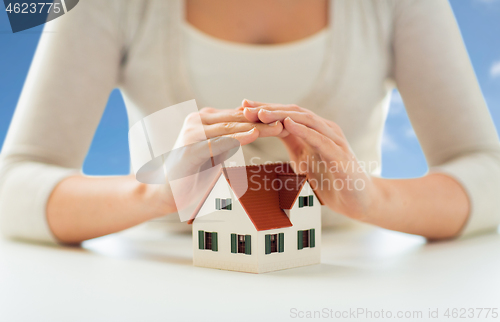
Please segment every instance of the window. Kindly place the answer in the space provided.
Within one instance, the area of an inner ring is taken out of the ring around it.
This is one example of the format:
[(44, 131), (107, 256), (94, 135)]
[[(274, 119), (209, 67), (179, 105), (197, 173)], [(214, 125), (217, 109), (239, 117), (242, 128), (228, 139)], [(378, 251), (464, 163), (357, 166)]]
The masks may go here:
[(210, 249), (211, 251), (212, 247), (212, 233), (205, 233), (205, 249)]
[(309, 243), (310, 231), (308, 230), (304, 231), (303, 231), (302, 235), (303, 239), (303, 247), (309, 247)]
[(216, 204), (215, 206), (216, 210), (232, 210), (232, 202), (231, 198), (222, 199), (220, 198), (216, 198), (215, 200)]
[(218, 251), (218, 237), (217, 232), (207, 232), (200, 230), (198, 232), (199, 249), (202, 250), (207, 250)]
[(278, 250), (278, 235), (276, 234), (272, 234), (274, 235), (270, 235), (271, 253), (279, 251)]
[(297, 236), (298, 248), (299, 250), (307, 247), (311, 248), (315, 247), (315, 229), (310, 229), (308, 230), (299, 230)]
[(238, 253), (245, 253), (245, 236), (243, 235), (238, 235)]
[(306, 207), (312, 207), (313, 205), (313, 195), (308, 195), (310, 196), (299, 196), (299, 208)]
[(271, 234), (265, 235), (265, 254), (278, 253), (284, 252), (284, 233), (280, 233), (278, 234)]
[(244, 254), (251, 255), (251, 235), (239, 235), (235, 233), (231, 234), (231, 253), (239, 253)]

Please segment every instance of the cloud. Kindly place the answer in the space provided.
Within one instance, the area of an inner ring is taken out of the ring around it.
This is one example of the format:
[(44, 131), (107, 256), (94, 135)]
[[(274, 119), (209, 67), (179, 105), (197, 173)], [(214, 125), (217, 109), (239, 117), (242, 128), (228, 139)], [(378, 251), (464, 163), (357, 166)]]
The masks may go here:
[(391, 99), (389, 113), (393, 115), (401, 114), (404, 110), (404, 106), (402, 98), (400, 94), (397, 90), (392, 91)]
[(490, 69), (490, 74), (492, 78), (495, 78), (500, 77), (500, 61), (497, 61), (493, 63)]
[(403, 104), (403, 101), (401, 96), (399, 92), (399, 91), (396, 90), (392, 92), (391, 101), (392, 104)]
[(416, 134), (413, 128), (414, 127), (410, 127), (406, 129), (405, 130), (405, 136), (408, 138), (416, 138)]
[(475, 0), (475, 2), (483, 3), (485, 4), (489, 4), (494, 3), (499, 1), (497, 0)]
[(385, 130), (382, 139), (382, 150), (385, 151), (393, 151), (398, 149), (398, 145), (397, 144), (390, 134), (389, 135)]

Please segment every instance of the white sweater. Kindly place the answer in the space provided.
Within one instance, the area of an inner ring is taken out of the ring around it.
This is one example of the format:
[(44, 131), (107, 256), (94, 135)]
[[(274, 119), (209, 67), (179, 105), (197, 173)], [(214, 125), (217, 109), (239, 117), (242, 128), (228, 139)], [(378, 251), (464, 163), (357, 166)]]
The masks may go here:
[[(183, 9), (182, 1), (142, 0), (85, 0), (69, 13), (47, 24), (39, 45), (2, 151), (0, 167), (0, 228), (6, 236), (42, 241), (55, 241), (46, 222), (46, 205), (53, 188), (64, 178), (80, 171), (109, 95), (115, 87), (121, 88), (131, 124), (162, 108), (194, 98), (202, 105), (207, 104), (193, 89), (182, 33)], [(381, 137), (391, 91), (396, 86), (402, 95), (406, 108), (431, 170), (445, 173), (457, 179), (465, 188), (471, 201), (471, 214), (463, 234), (494, 228), (500, 223), (500, 147), (496, 132), (470, 63), (449, 4), (443, 0), (336, 0), (331, 3), (330, 22), (324, 60), (319, 75), (308, 93), (296, 103), (340, 124), (359, 160), (380, 162)], [(284, 148), (273, 139), (261, 139), (244, 150), (246, 158), (261, 155), (263, 161), (279, 161), (287, 158)], [(372, 174), (377, 175), (381, 171), (377, 167)], [(237, 81), (233, 88), (241, 88)]]

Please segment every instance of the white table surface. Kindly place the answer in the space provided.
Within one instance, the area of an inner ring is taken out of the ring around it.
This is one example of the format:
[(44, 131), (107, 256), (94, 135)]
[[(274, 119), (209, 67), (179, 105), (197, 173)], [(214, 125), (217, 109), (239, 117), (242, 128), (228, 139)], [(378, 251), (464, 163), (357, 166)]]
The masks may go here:
[[(447, 318), (443, 316), (447, 308), (500, 308), (500, 235), (493, 233), (469, 239), (426, 244), (423, 238), (368, 227), (339, 231), (323, 231), (322, 264), (257, 275), (196, 267), (192, 266), (191, 236), (184, 234), (169, 234), (158, 228), (148, 226), (89, 241), (81, 247), (68, 248), (37, 245), (0, 239), (0, 321), (281, 321), (294, 320), (357, 321), (372, 320), (363, 315), (342, 319), (335, 319), (335, 313), (360, 309), (395, 314), (408, 311), (422, 311), (423, 319), (398, 319), (393, 316), (394, 321), (427, 321), (429, 309), (438, 309), (439, 318), (432, 321), (470, 320), (500, 321), (500, 318), (460, 319)], [(306, 319), (293, 315), (322, 310), (332, 310), (333, 318)]]

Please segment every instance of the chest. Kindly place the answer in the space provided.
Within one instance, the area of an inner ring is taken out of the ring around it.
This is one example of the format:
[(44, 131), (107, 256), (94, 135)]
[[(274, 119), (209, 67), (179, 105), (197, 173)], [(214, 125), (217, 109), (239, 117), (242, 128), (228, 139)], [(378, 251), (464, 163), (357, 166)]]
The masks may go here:
[(304, 1), (300, 0), (277, 1), (261, 0), (245, 1), (223, 0), (185, 0), (184, 4), (186, 21), (198, 29), (216, 38), (236, 43), (255, 44), (276, 44), (290, 42), (305, 38), (318, 32), (327, 26), (329, 17), (328, 11), (329, 0)]
[[(390, 89), (391, 57), (391, 21), (390, 10), (382, 6), (383, 2), (367, 1), (337, 1), (330, 1), (332, 22), (328, 27), (328, 37), (316, 53), (299, 56), (288, 62), (279, 60), (282, 77), (292, 82), (284, 87), (279, 79), (268, 74), (255, 81), (255, 77), (246, 77), (245, 72), (255, 69), (266, 71), (266, 64), (276, 68), (271, 61), (263, 59), (260, 63), (246, 59), (248, 51), (232, 62), (217, 56), (210, 58), (200, 48), (190, 52), (186, 51), (186, 37), (182, 28), (185, 18), (182, 8), (171, 5), (177, 2), (153, 1), (146, 14), (140, 29), (141, 34), (136, 38), (123, 71), (122, 86), (131, 124), (144, 116), (171, 105), (194, 98), (202, 105), (217, 105), (216, 101), (196, 89), (196, 80), (189, 74), (195, 61), (198, 65), (195, 69), (207, 93), (216, 93), (211, 97), (218, 97), (221, 106), (212, 106), (218, 108), (232, 108), (244, 98), (267, 100), (264, 94), (269, 93), (273, 95), (270, 100), (280, 103), (295, 103), (310, 109), (322, 116), (354, 129), (356, 131), (375, 121), (382, 124), (384, 111), (379, 108)], [(304, 91), (292, 101), (288, 102), (298, 88)], [(214, 62), (225, 65), (224, 70), (218, 70)], [(303, 80), (297, 67), (305, 67)], [(189, 55), (199, 56), (200, 59), (189, 59)], [(225, 78), (224, 71), (230, 76)]]

